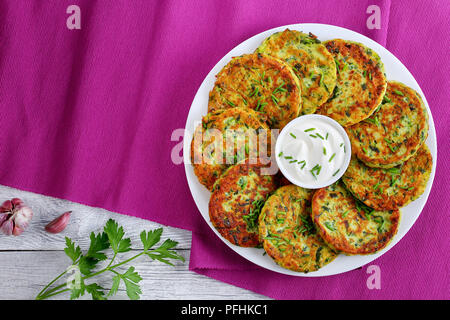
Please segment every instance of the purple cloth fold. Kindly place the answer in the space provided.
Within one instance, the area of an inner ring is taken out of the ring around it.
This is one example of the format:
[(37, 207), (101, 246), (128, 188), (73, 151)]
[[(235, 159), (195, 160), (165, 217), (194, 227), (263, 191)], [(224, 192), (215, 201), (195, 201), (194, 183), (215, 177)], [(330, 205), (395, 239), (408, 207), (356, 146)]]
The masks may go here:
[[(186, 0), (142, 1), (28, 1), (4, 0), (0, 5), (0, 184), (65, 199), (194, 231), (191, 270), (276, 298), (294, 299), (307, 298), (449, 298), (448, 265), (449, 189), (446, 178), (450, 172), (448, 165), (448, 135), (449, 66), (447, 48), (449, 41), (449, 4), (445, 1), (331, 1), (190, 1)], [(382, 269), (382, 290), (370, 291), (365, 284), (367, 276), (363, 269), (336, 276), (319, 279), (308, 279), (284, 276), (259, 268), (234, 253), (212, 234), (194, 204), (187, 185), (183, 165), (172, 163), (171, 150), (181, 140), (171, 141), (172, 132), (183, 127), (196, 91), (211, 68), (233, 47), (255, 34), (280, 25), (307, 22), (327, 23), (348, 28), (366, 35), (388, 48), (409, 68), (423, 89), (434, 116), (438, 138), (439, 158), (435, 183), (428, 203), (416, 224), (395, 248), (375, 261)], [(67, 7), (74, 4), (81, 8), (81, 30), (70, 30), (66, 27)], [(368, 30), (366, 8), (375, 4), (381, 9), (381, 29)]]

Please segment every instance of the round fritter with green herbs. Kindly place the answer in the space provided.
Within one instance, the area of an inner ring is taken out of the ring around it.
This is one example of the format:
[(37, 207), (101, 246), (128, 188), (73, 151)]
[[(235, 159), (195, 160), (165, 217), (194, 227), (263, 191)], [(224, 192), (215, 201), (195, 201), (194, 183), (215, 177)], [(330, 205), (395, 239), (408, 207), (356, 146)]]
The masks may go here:
[(340, 39), (325, 41), (324, 45), (333, 56), (336, 64), (337, 72), (337, 82), (332, 95), (329, 100), (320, 107), (318, 112), (332, 118), (338, 122), (343, 126), (349, 126), (359, 122), (369, 117), (375, 110), (381, 102), (385, 92), (387, 84), (384, 70), (384, 66), (378, 55), (372, 50), (359, 43)]
[(383, 101), (379, 108), (373, 115), (361, 122), (346, 128), (348, 134), (352, 145), (352, 149), (356, 154), (357, 157), (370, 167), (390, 168), (399, 165), (414, 155), (428, 136), (428, 114), (425, 105), (417, 92), (401, 83), (393, 81), (389, 81)]
[(341, 179), (352, 194), (367, 205), (378, 210), (392, 210), (406, 205), (419, 197), (424, 192), (432, 170), (432, 156), (427, 146), (424, 143), (417, 153), (400, 166), (387, 169), (381, 168), (372, 168), (367, 166), (359, 160), (353, 155), (349, 167)]
[(316, 271), (333, 260), (338, 254), (327, 246), (317, 233), (311, 220), (311, 201), (314, 191), (305, 189), (294, 185), (288, 185), (277, 189), (275, 193), (269, 197), (262, 210), (259, 219), (259, 231), (263, 246), (268, 255), (273, 258), (275, 262), (284, 268), (300, 272), (305, 272)]
[(251, 109), (241, 108), (231, 108), (213, 113), (208, 113), (202, 120), (202, 124), (196, 128), (191, 145), (191, 160), (194, 168), (194, 172), (201, 183), (211, 190), (214, 183), (225, 169), (231, 165), (240, 162), (244, 159), (255, 160), (250, 163), (256, 163), (258, 159), (268, 159), (271, 151), (271, 138), (270, 131), (266, 123), (261, 119), (259, 114)]
[(258, 232), (258, 217), (266, 199), (277, 187), (276, 178), (272, 175), (264, 175), (261, 165), (237, 164), (227, 169), (215, 184), (211, 196), (209, 203), (209, 213), (210, 219), (213, 225), (221, 235), (233, 244), (244, 247), (255, 247), (260, 244)]
[(284, 61), (291, 67), (300, 81), (303, 104), (301, 114), (310, 114), (315, 112), (318, 107), (328, 100), (334, 89), (336, 82), (336, 66), (333, 57), (321, 42), (312, 33), (306, 34), (298, 31), (286, 29), (286, 31), (274, 33), (261, 44), (256, 51), (257, 52), (268, 54)]
[(387, 246), (387, 245), (396, 233), (399, 225), (400, 213), (398, 209), (382, 211), (377, 211), (366, 206), (357, 200), (338, 182), (326, 188), (320, 189), (314, 194), (312, 202), (312, 219), (317, 228), (318, 232), (329, 246), (348, 255), (363, 254), (372, 254)]
[(209, 95), (208, 112), (240, 106), (255, 110), (263, 115), (271, 128), (283, 128), (288, 122), (297, 117), (301, 108), (301, 94), (299, 81), (292, 70), (285, 62), (270, 56), (259, 53), (254, 54), (248, 54), (233, 58), (217, 75), (215, 85)]

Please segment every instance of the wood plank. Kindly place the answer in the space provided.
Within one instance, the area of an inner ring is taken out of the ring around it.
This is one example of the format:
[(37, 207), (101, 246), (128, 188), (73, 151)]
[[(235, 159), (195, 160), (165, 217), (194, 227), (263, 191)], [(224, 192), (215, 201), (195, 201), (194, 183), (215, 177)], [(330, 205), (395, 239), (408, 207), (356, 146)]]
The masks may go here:
[[(131, 263), (144, 279), (140, 282), (143, 293), (140, 299), (224, 299), (228, 300), (239, 299), (252, 299), (259, 300), (268, 299), (267, 297), (227, 284), (197, 274), (188, 270), (189, 260), (189, 250), (179, 250), (179, 253), (185, 257), (186, 262), (177, 261), (174, 267), (166, 265), (157, 261), (153, 261), (145, 257), (141, 257)], [(33, 299), (36, 295), (46, 284), (63, 271), (71, 263), (62, 251), (49, 251), (37, 252), (31, 251), (29, 252), (0, 252), (0, 270), (2, 270), (0, 278), (0, 299)], [(105, 273), (96, 278), (96, 282), (105, 288), (109, 288), (111, 275)], [(122, 287), (114, 299), (128, 299)], [(68, 293), (53, 297), (57, 299), (68, 299)], [(122, 259), (132, 256), (133, 251), (124, 255)]]
[[(123, 226), (127, 236), (131, 238), (134, 248), (141, 248), (139, 235), (142, 230), (148, 230), (161, 227), (163, 225), (146, 220), (107, 211), (103, 209), (86, 206), (68, 201), (40, 195), (3, 186), (0, 186), (0, 201), (2, 201), (16, 197), (20, 198), (32, 208), (34, 213), (33, 218), (29, 227), (20, 237), (6, 236), (0, 233), (0, 250), (62, 250), (65, 245), (64, 236), (71, 238), (79, 244), (82, 249), (86, 249), (90, 244), (89, 235), (92, 231), (97, 232), (101, 231), (106, 222), (110, 218), (115, 219), (119, 224)], [(189, 249), (191, 244), (191, 231), (164, 226), (163, 239), (168, 238), (179, 242), (178, 247), (182, 249)], [(47, 233), (44, 229), (45, 225), (58, 216), (67, 211), (73, 211), (70, 222), (65, 230), (59, 234), (53, 234)]]
[[(89, 245), (88, 235), (93, 231), (100, 232), (108, 218), (114, 218), (124, 229), (132, 241), (132, 248), (137, 249), (142, 248), (139, 238), (140, 231), (162, 227), (158, 223), (118, 214), (103, 209), (90, 207), (68, 201), (23, 191), (0, 185), (0, 201), (17, 197), (22, 199), (34, 210), (34, 215), (31, 225), (21, 236), (17, 237), (0, 235), (0, 299), (33, 299), (40, 290), (57, 275), (70, 265), (70, 261), (62, 250), (65, 246), (64, 237), (69, 236), (85, 251)], [(144, 279), (141, 283), (143, 294), (141, 299), (267, 299), (267, 297), (188, 271), (191, 242), (191, 232), (185, 230), (164, 226), (163, 239), (170, 238), (179, 242), (178, 252), (186, 258), (186, 263), (178, 262), (175, 267), (168, 266), (162, 263), (144, 259), (137, 260), (133, 265)], [(70, 224), (62, 233), (55, 235), (46, 233), (43, 226), (63, 212), (73, 210)], [(110, 275), (102, 275), (99, 280), (100, 285), (108, 287)], [(126, 294), (122, 288), (113, 299), (127, 299)], [(69, 297), (62, 295), (54, 298), (65, 299)]]

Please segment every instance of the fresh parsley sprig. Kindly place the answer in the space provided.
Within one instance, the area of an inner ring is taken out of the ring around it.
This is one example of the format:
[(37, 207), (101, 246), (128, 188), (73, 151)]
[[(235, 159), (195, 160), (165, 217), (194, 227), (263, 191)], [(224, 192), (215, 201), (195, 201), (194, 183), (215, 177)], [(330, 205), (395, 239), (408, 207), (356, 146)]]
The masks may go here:
[[(140, 238), (143, 245), (143, 250), (137, 254), (121, 262), (115, 263), (118, 254), (127, 252), (131, 250), (131, 242), (130, 238), (124, 238), (125, 234), (123, 227), (119, 226), (117, 222), (110, 218), (107, 222), (102, 232), (98, 234), (90, 233), (90, 245), (88, 250), (84, 255), (80, 248), (68, 237), (65, 238), (66, 244), (64, 251), (71, 260), (74, 267), (79, 269), (81, 276), (76, 286), (68, 287), (66, 283), (50, 288), (56, 282), (63, 277), (67, 273), (69, 269), (60, 274), (53, 280), (37, 295), (36, 300), (43, 300), (62, 293), (70, 291), (70, 299), (76, 299), (86, 294), (90, 294), (94, 300), (105, 300), (109, 297), (117, 293), (121, 283), (124, 284), (128, 297), (133, 300), (139, 299), (142, 292), (139, 283), (142, 279), (133, 266), (129, 267), (126, 272), (120, 273), (117, 268), (124, 265), (141, 256), (145, 255), (152, 259), (174, 266), (170, 259), (184, 261), (184, 258), (174, 250), (178, 243), (168, 238), (156, 248), (153, 247), (160, 242), (163, 229), (161, 228), (149, 231), (141, 231)], [(107, 290), (96, 283), (87, 284), (85, 281), (106, 272), (113, 273), (111, 289), (107, 293)], [(99, 263), (108, 259), (105, 250), (112, 249), (113, 256), (105, 268), (95, 271)]]

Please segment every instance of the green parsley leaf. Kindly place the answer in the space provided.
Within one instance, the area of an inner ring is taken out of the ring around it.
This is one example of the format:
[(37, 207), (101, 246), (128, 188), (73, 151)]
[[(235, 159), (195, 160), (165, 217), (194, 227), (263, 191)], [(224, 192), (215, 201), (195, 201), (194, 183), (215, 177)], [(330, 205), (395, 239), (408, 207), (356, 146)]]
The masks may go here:
[(104, 231), (107, 235), (112, 248), (115, 253), (119, 253), (126, 252), (131, 250), (131, 240), (128, 238), (123, 239), (124, 234), (123, 227), (119, 227), (117, 223), (113, 219), (109, 219), (104, 227)]
[(142, 280), (142, 277), (136, 272), (134, 267), (130, 267), (124, 274), (115, 273), (117, 274), (113, 277), (113, 285), (108, 295), (109, 296), (113, 295), (117, 292), (120, 285), (121, 279), (124, 283), (128, 297), (132, 300), (139, 300), (142, 292), (138, 283)]
[(97, 259), (101, 261), (107, 259), (106, 255), (102, 252), (101, 251), (108, 249), (110, 246), (107, 234), (103, 232), (104, 233), (99, 233), (96, 237), (93, 231), (90, 236), (91, 243), (88, 251), (87, 256)]
[(91, 294), (93, 300), (106, 300), (105, 294), (102, 287), (95, 283), (91, 283), (93, 284), (86, 285), (85, 288), (88, 293)]
[(79, 263), (80, 272), (85, 275), (89, 275), (96, 266), (99, 261), (98, 259), (86, 256), (81, 256)]
[(142, 231), (140, 235), (141, 241), (144, 247), (144, 251), (145, 251), (149, 249), (159, 242), (162, 234), (163, 230), (162, 228), (159, 228), (152, 231), (147, 231), (149, 232)]
[(69, 258), (71, 259), (74, 264), (82, 254), (80, 247), (75, 245), (70, 238), (66, 237), (65, 236), (66, 247), (64, 250), (64, 251)]

